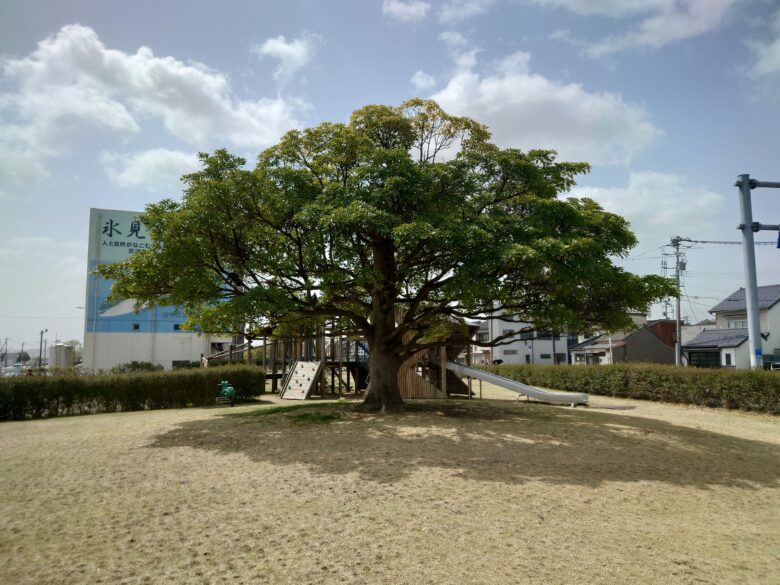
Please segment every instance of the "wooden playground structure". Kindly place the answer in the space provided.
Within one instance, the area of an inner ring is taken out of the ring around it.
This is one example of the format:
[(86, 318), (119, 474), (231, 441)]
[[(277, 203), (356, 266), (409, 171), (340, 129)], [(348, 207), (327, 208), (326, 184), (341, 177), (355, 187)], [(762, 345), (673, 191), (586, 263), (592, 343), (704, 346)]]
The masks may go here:
[[(264, 366), (271, 383), (271, 391), (287, 399), (305, 399), (311, 396), (358, 395), (367, 389), (369, 349), (365, 340), (336, 334), (326, 328), (310, 336), (264, 339), (259, 347), (251, 347), (251, 343), (231, 344), (230, 348), (209, 356), (209, 362), (223, 361), (227, 363), (250, 362)], [(470, 382), (465, 384), (460, 377), (440, 364), (456, 360), (465, 348), (467, 365), (471, 365), (470, 341), (465, 334), (444, 339), (444, 345), (438, 348), (418, 350), (403, 361), (398, 373), (399, 388), (404, 399), (424, 398), (471, 397)]]
[[(229, 363), (244, 361), (264, 366), (272, 385), (271, 391), (288, 400), (304, 400), (312, 396), (324, 397), (349, 395), (358, 396), (369, 386), (369, 347), (363, 339), (346, 336), (335, 330), (325, 327), (310, 335), (282, 338), (263, 337), (261, 346), (253, 348), (250, 342), (231, 344), (229, 349), (210, 356), (210, 360), (223, 359)], [(419, 349), (403, 361), (398, 372), (398, 385), (403, 399), (436, 399), (457, 397), (471, 399), (474, 395), (471, 382), (478, 379), (480, 386), (485, 381), (502, 387), (518, 394), (518, 400), (522, 397), (548, 403), (574, 405), (588, 404), (588, 395), (584, 393), (567, 393), (544, 390), (479, 369), (471, 368), (471, 338), (477, 327), (470, 326), (467, 333), (452, 335), (440, 340), (441, 345), (432, 349)], [(459, 358), (465, 349), (465, 359)]]

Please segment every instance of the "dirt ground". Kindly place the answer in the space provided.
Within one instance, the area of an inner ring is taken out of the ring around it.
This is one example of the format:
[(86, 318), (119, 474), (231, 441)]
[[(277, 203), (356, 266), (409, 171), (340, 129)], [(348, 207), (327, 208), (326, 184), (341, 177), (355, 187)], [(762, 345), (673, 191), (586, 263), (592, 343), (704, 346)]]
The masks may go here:
[(567, 408), (514, 400), (514, 394), (483, 384), (483, 401), (414, 402), (405, 414), (383, 416), (341, 411), (324, 421), (295, 418), (298, 411), (261, 416), (251, 414), (263, 405), (109, 414), (0, 424), (0, 584), (186, 583), (361, 584), (678, 584), (780, 583), (780, 417), (594, 397), (590, 408)]

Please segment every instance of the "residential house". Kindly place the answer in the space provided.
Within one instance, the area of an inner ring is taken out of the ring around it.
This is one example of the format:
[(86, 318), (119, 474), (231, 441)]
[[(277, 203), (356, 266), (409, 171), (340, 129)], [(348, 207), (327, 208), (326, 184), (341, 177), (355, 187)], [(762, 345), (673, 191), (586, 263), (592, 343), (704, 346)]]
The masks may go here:
[(683, 351), (687, 365), (708, 368), (730, 367), (735, 368), (750, 368), (750, 362), (747, 328), (732, 328), (730, 329), (706, 329), (701, 332), (692, 340), (684, 344)]
[[(701, 367), (725, 367), (750, 368), (745, 289), (740, 288), (710, 310), (715, 317), (715, 327), (701, 331), (696, 337), (683, 344), (683, 351), (689, 365)], [(764, 360), (765, 364), (780, 360), (780, 284), (758, 287), (759, 318)]]
[(659, 363), (665, 364), (674, 363), (674, 340), (675, 322), (671, 320), (648, 321), (634, 330), (599, 334), (570, 347), (571, 362), (576, 365), (593, 365), (632, 362)]

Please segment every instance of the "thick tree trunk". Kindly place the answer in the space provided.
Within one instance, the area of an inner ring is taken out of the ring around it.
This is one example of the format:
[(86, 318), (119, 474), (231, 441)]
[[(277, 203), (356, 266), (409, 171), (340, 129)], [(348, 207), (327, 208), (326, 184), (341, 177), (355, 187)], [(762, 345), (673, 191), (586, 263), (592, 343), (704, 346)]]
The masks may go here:
[(380, 343), (376, 343), (370, 346), (369, 365), (369, 382), (367, 394), (362, 405), (368, 410), (375, 411), (398, 411), (403, 409), (404, 404), (398, 384), (398, 371), (401, 364), (401, 360), (392, 349), (385, 347)]
[(401, 364), (397, 342), (392, 342), (391, 337), (396, 328), (395, 318), (396, 276), (393, 241), (388, 238), (377, 237), (373, 242), (372, 253), (376, 278), (376, 286), (372, 293), (371, 322), (371, 333), (369, 337), (369, 382), (368, 391), (363, 404), (366, 409), (378, 411), (397, 411), (403, 409), (403, 402), (397, 380), (398, 371)]

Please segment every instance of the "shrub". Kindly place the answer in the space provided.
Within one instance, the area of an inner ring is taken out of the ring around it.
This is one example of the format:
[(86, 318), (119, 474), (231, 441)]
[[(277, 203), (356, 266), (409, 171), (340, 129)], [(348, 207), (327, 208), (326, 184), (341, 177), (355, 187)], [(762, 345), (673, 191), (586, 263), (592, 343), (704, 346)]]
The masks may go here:
[(264, 393), (265, 374), (261, 368), (233, 366), (229, 368), (215, 368), (127, 373), (111, 375), (0, 378), (0, 420), (16, 420), (74, 414), (199, 406), (213, 404), (218, 393), (218, 383), (223, 379), (228, 380), (236, 390), (237, 399), (246, 399)]
[(172, 370), (191, 369), (195, 369), (200, 368), (200, 361), (190, 361), (185, 360), (181, 361), (172, 361)]
[(510, 365), (486, 366), (485, 370), (531, 385), (560, 390), (582, 392), (620, 397), (689, 404), (712, 407), (734, 408), (780, 414), (780, 373), (760, 370), (742, 370), (682, 368), (672, 366), (649, 364), (617, 364), (601, 366), (562, 366)]
[(130, 361), (131, 362), (115, 366), (110, 369), (112, 374), (117, 374), (137, 372), (142, 372), (161, 371), (164, 369), (162, 365), (149, 362)]

